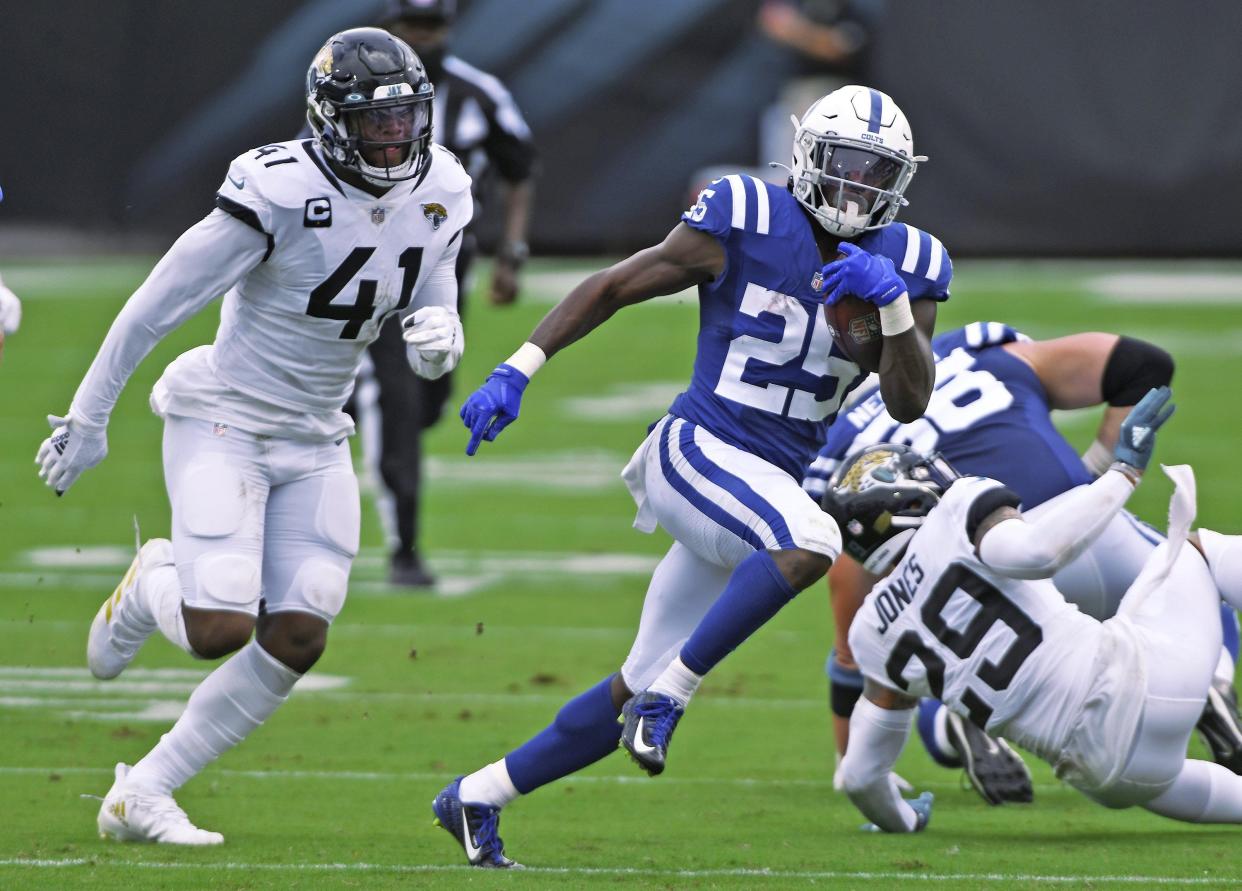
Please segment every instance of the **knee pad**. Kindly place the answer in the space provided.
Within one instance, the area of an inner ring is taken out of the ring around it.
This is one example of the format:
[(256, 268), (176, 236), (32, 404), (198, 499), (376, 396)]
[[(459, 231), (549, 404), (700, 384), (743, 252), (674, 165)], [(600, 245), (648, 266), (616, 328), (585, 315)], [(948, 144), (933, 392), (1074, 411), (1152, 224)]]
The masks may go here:
[(238, 553), (207, 553), (197, 558), (194, 563), (195, 592), (198, 597), (208, 601), (240, 607), (256, 604), (260, 597), (262, 588), (261, 569), (257, 561), (247, 555)]
[(340, 612), (346, 597), (348, 585), (348, 573), (335, 563), (319, 558), (312, 558), (303, 562), (293, 579), (288, 597), (282, 599), (282, 603), (289, 605), (302, 603), (329, 622)]
[(842, 537), (838, 526), (834, 519), (811, 501), (812, 509), (806, 511), (804, 516), (798, 519), (795, 528), (791, 529), (797, 547), (825, 556), (834, 562), (840, 554), (842, 547)]

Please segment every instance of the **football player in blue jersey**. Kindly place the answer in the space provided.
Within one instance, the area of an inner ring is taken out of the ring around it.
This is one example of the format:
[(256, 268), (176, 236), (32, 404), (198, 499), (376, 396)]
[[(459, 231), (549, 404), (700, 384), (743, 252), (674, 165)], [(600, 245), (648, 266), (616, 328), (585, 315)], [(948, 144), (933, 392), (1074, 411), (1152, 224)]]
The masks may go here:
[[(960, 473), (999, 479), (1020, 495), (1025, 512), (1035, 519), (1064, 493), (1088, 483), (1108, 467), (1122, 419), (1148, 389), (1171, 383), (1174, 361), (1164, 350), (1140, 340), (1103, 333), (1086, 333), (1037, 342), (998, 322), (979, 322), (935, 337), (936, 385), (923, 418), (903, 424), (887, 412), (882, 394), (874, 388), (860, 392), (858, 400), (837, 419), (803, 483), (807, 492), (818, 499), (827, 491), (829, 478), (848, 456), (879, 441), (907, 444), (922, 453), (940, 452)], [(918, 728), (932, 757), (944, 766), (963, 766), (974, 788), (991, 804), (1032, 800), (1030, 777), (1020, 757), (1002, 739), (995, 739), (930, 699), (921, 705)], [(1066, 599), (1101, 621), (1115, 615), (1119, 601), (1163, 536), (1122, 510), (1090, 548), (1053, 578)], [(846, 554), (833, 565), (829, 578), (837, 637), (827, 665), (838, 758), (845, 754), (850, 716), (863, 686), (847, 640), (853, 616), (878, 578)], [(1219, 764), (1242, 773), (1242, 736), (1232, 684), (1238, 648), (1238, 627), (1233, 609), (1222, 605), (1225, 644), (1199, 728)], [(1108, 404), (1092, 445), (1081, 458), (1051, 422), (1050, 411), (1100, 405)], [(1242, 582), (1221, 558), (1232, 538), (1201, 530), (1198, 536), (1216, 545), (1206, 550), (1219, 584), (1238, 586)]]
[[(434, 801), (434, 812), (476, 866), (512, 867), (495, 830), (500, 809), (520, 795), (600, 760), (623, 743), (649, 774), (662, 772), (669, 738), (700, 678), (797, 594), (823, 576), (840, 551), (840, 530), (800, 487), (801, 476), (843, 400), (866, 375), (834, 342), (821, 307), (847, 293), (877, 305), (883, 337), (878, 376), (894, 414), (910, 422), (922, 414), (934, 382), (930, 342), (938, 301), (948, 299), (952, 265), (940, 241), (923, 231), (893, 221), (918, 162), (906, 117), (889, 96), (865, 87), (849, 85), (817, 101), (797, 125), (789, 183), (785, 189), (742, 174), (711, 182), (664, 241), (586, 279), (543, 319), (529, 339), (467, 399), (460, 414), (470, 431), (468, 456), (516, 420), (528, 381), (549, 357), (585, 336), (623, 307), (698, 285), (701, 323), (692, 380), (641, 445), (622, 474), (639, 508), (635, 526), (648, 533), (660, 525), (676, 540), (651, 579), (636, 640), (622, 668), (566, 704), (551, 725), (504, 758), (448, 785)], [(624, 705), (625, 731), (616, 721)]]

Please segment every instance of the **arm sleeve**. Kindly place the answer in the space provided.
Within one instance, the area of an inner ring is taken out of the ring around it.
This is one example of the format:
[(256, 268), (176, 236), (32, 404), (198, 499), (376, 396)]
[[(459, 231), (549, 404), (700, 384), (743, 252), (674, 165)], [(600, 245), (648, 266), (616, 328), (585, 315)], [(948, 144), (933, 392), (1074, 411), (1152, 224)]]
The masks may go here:
[(135, 368), (164, 336), (202, 309), (208, 302), (226, 291), (262, 260), (268, 248), (266, 236), (217, 208), (178, 239), (122, 308), (73, 398), (69, 414), (83, 426), (104, 428), (121, 391)]
[(1131, 482), (1118, 470), (1111, 470), (1089, 485), (1069, 490), (1036, 519), (1014, 518), (1002, 521), (986, 532), (978, 547), (979, 557), (987, 566), (1009, 577), (1028, 579), (1049, 578), (1077, 557), (1091, 545), (1125, 503), (1134, 488)]
[(912, 807), (902, 799), (892, 780), (892, 769), (906, 742), (915, 709), (890, 710), (879, 707), (864, 696), (857, 702), (850, 720), (849, 745), (841, 766), (844, 789), (855, 806), (880, 829), (889, 832), (913, 832), (917, 825), (917, 815)]
[(457, 313), (458, 283), (456, 273), (456, 265), (462, 238), (462, 229), (453, 237), (424, 282), (418, 287), (408, 311), (402, 313), (402, 322), (417, 309), (429, 306), (440, 306)]

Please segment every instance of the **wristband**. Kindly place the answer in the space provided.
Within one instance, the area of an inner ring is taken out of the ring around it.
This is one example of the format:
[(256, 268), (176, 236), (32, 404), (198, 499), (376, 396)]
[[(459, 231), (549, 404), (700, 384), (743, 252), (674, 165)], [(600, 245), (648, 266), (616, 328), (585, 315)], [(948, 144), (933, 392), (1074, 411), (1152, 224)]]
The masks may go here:
[(881, 332), (883, 336), (894, 336), (902, 333), (914, 327), (914, 320), (907, 292), (886, 305), (879, 307), (879, 311)]
[(1113, 461), (1113, 450), (1096, 439), (1091, 444), (1081, 457), (1084, 465), (1093, 477), (1099, 477), (1110, 468)]
[(1140, 469), (1120, 460), (1114, 460), (1108, 469), (1116, 471), (1130, 483), (1132, 488), (1137, 488), (1144, 472)]
[(530, 342), (526, 342), (504, 363), (513, 367), (530, 379), (547, 360), (547, 356), (541, 348)]

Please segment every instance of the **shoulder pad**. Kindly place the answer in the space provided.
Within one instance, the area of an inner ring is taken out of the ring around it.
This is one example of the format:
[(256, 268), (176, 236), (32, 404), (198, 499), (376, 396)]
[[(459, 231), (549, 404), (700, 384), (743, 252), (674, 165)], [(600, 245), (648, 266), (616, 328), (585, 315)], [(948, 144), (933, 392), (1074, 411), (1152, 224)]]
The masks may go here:
[(454, 193), (466, 192), (470, 189), (472, 181), (461, 162), (453, 152), (441, 145), (432, 142), (431, 149), (432, 153), (431, 168), (420, 188), (433, 183), (436, 188)]
[(770, 234), (772, 229), (773, 211), (768, 184), (748, 174), (730, 174), (712, 181), (700, 192), (698, 202), (681, 216), (681, 220), (692, 227), (721, 239), (727, 239), (735, 229), (762, 235)]
[(933, 352), (938, 356), (943, 356), (960, 347), (976, 350), (1018, 341), (1029, 341), (1030, 338), (1004, 323), (979, 321), (938, 335), (932, 341)]
[(304, 149), (301, 140), (292, 140), (287, 142), (275, 143), (250, 149), (234, 159), (225, 182), (218, 193), (223, 197), (241, 203), (253, 209), (264, 219), (264, 210), (257, 206), (258, 200), (268, 207), (266, 212), (269, 216), (274, 208), (303, 208), (310, 190), (317, 194), (327, 188), (334, 188)]
[(952, 273), (952, 263), (948, 253), (938, 238), (915, 227), (902, 223), (893, 223), (881, 229), (866, 233), (859, 241), (859, 246), (873, 253), (883, 254), (892, 260), (898, 272), (906, 283), (911, 299), (926, 297), (939, 300), (948, 299)]
[(1021, 497), (999, 481), (988, 477), (968, 476), (955, 481), (944, 494), (936, 511), (951, 513), (954, 524), (960, 524), (968, 538), (972, 538), (981, 520), (998, 508), (1004, 506), (1019, 507)]

